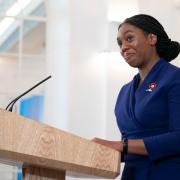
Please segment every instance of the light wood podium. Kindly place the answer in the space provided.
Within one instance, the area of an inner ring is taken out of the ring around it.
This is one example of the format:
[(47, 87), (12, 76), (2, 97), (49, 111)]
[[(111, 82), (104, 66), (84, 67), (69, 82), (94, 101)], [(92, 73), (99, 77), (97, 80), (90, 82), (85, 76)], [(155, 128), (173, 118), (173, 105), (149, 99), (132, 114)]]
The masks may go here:
[(66, 174), (78, 174), (78, 176), (83, 177), (86, 175), (93, 177), (111, 178), (112, 179), (119, 175), (120, 167), (120, 156), (119, 152), (104, 146), (82, 138), (77, 136), (55, 128), (49, 126), (23, 117), (11, 112), (0, 109), (0, 158), (9, 161), (11, 161), (23, 164), (23, 180), (65, 180)]

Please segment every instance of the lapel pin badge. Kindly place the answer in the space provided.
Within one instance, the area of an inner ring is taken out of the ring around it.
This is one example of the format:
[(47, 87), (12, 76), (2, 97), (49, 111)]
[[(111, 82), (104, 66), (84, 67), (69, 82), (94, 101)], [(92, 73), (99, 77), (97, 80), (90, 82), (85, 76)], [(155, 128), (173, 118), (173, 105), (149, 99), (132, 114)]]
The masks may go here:
[(152, 92), (157, 86), (157, 84), (156, 83), (153, 83), (149, 84), (149, 85), (148, 89), (145, 90), (148, 92)]

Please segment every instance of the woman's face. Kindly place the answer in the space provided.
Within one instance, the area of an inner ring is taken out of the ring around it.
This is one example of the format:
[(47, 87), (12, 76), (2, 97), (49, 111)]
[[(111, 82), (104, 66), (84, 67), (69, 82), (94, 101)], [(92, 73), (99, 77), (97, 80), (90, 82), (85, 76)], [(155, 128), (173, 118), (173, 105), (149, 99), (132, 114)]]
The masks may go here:
[(125, 23), (120, 28), (118, 32), (118, 36), (117, 38), (118, 44), (120, 48), (120, 52), (123, 57), (130, 66), (135, 67), (141, 68), (148, 63), (153, 52), (152, 48), (154, 46), (155, 48), (155, 42), (154, 45), (150, 35), (153, 35), (151, 34), (144, 34), (146, 33), (142, 30), (132, 25)]

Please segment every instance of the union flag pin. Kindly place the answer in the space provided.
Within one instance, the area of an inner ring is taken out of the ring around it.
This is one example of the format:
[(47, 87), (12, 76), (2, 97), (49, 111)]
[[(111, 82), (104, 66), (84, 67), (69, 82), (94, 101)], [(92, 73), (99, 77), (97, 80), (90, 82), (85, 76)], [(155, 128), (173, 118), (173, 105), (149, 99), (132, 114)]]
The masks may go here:
[(147, 90), (145, 91), (152, 92), (157, 86), (157, 84), (156, 83), (152, 83), (150, 84), (149, 85), (149, 86)]

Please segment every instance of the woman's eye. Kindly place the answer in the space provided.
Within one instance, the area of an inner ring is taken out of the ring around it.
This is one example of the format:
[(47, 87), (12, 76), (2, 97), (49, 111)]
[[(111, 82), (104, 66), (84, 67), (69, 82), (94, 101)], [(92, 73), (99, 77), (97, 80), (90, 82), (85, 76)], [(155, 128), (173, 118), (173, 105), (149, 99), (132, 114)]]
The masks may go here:
[(134, 39), (132, 38), (134, 37), (130, 36), (128, 38), (127, 36), (127, 41), (130, 42)]

